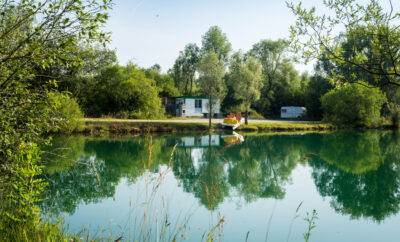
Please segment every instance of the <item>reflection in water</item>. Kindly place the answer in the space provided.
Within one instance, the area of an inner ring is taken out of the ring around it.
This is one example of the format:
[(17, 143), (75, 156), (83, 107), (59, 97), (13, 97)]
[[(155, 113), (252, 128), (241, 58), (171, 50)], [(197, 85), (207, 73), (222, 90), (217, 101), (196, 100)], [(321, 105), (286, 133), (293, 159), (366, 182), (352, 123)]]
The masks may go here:
[[(185, 192), (191, 193), (209, 210), (214, 211), (226, 198), (240, 197), (247, 203), (263, 198), (284, 199), (286, 188), (291, 182), (291, 172), (299, 165), (306, 165), (307, 161), (312, 170), (312, 176), (321, 196), (331, 198), (331, 205), (334, 210), (342, 214), (349, 214), (353, 218), (367, 217), (379, 222), (398, 211), (400, 198), (399, 189), (399, 169), (400, 162), (399, 135), (395, 132), (363, 132), (347, 131), (323, 134), (287, 135), (265, 135), (244, 137), (244, 142), (232, 136), (211, 135), (140, 138), (99, 139), (78, 137), (58, 137), (54, 139), (54, 146), (48, 159), (55, 161), (48, 164), (46, 177), (49, 182), (47, 199), (40, 205), (44, 208), (50, 208), (59, 213), (66, 211), (72, 214), (80, 203), (96, 203), (107, 197), (112, 197), (122, 177), (130, 183), (135, 183), (146, 170), (157, 172), (161, 165), (168, 165), (174, 145), (178, 144), (174, 153), (172, 169), (175, 177)], [(64, 144), (71, 148), (67, 151), (59, 148)], [(65, 153), (55, 156), (60, 150)], [(151, 159), (148, 158), (151, 149)]]
[(381, 221), (390, 215), (395, 214), (399, 211), (400, 195), (400, 188), (399, 184), (400, 180), (400, 156), (399, 136), (397, 133), (389, 132), (382, 133), (378, 132), (365, 132), (361, 133), (351, 132), (341, 132), (328, 135), (323, 138), (323, 146), (321, 150), (321, 158), (315, 158), (309, 163), (313, 168), (313, 177), (318, 190), (321, 195), (332, 197), (331, 206), (338, 212), (351, 215), (352, 218), (369, 217), (376, 221)]

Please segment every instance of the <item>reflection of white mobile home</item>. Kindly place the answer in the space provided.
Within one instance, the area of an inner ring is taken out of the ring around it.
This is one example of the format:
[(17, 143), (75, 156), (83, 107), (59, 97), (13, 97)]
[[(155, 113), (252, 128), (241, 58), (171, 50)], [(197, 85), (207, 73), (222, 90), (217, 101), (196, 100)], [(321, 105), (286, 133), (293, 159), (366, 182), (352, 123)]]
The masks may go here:
[(302, 116), (302, 115), (306, 113), (306, 108), (304, 107), (286, 106), (282, 106), (284, 107), (281, 107), (281, 118), (297, 118)]
[(186, 147), (200, 147), (215, 146), (219, 146), (220, 144), (220, 136), (218, 135), (211, 135), (211, 137), (207, 135), (197, 138), (199, 137), (185, 137), (181, 138), (180, 143), (179, 141), (179, 146)]

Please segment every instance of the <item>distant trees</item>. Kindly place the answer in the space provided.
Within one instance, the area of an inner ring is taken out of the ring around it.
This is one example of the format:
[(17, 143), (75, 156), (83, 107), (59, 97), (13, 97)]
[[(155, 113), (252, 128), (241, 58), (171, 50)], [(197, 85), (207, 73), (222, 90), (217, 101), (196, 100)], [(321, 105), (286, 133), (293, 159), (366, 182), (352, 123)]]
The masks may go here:
[(305, 101), (305, 106), (307, 109), (307, 116), (312, 119), (321, 120), (323, 113), (321, 101), (321, 97), (330, 90), (334, 88), (333, 84), (329, 80), (329, 79), (324, 77), (320, 74), (317, 73), (311, 76), (309, 81), (305, 87), (304, 91)]
[(227, 63), (229, 59), (229, 54), (231, 50), (231, 45), (225, 33), (223, 33), (221, 29), (217, 26), (212, 26), (202, 37), (202, 48), (201, 50), (203, 54), (209, 53), (210, 52), (214, 52), (217, 56), (219, 60), (225, 62), (223, 63)]
[(209, 126), (211, 129), (211, 119), (213, 115), (215, 106), (216, 103), (223, 99), (226, 94), (226, 86), (223, 79), (224, 75), (225, 69), (223, 62), (219, 60), (217, 54), (212, 51), (203, 55), (199, 63), (198, 69), (199, 73), (199, 82), (200, 92), (209, 99), (208, 103), (209, 117)]
[(198, 63), (201, 57), (200, 48), (195, 44), (189, 44), (185, 46), (184, 51), (180, 51), (178, 58), (177, 58), (173, 67), (169, 72), (174, 79), (175, 80), (175, 84), (180, 93), (184, 95), (192, 95), (193, 90), (195, 87), (195, 75), (197, 68)]
[(296, 70), (295, 70), (291, 60), (288, 55), (288, 42), (282, 39), (276, 41), (268, 40), (263, 40), (253, 45), (252, 49), (247, 54), (260, 60), (262, 67), (263, 81), (263, 87), (261, 90), (261, 98), (255, 105), (256, 110), (265, 116), (279, 116), (281, 106), (289, 105), (296, 106), (303, 106), (304, 104), (301, 98), (298, 97), (300, 86), (300, 79)]
[(234, 93), (234, 97), (242, 102), (245, 112), (245, 123), (248, 124), (248, 115), (251, 105), (255, 103), (260, 97), (260, 91), (263, 84), (261, 81), (262, 77), (261, 69), (261, 65), (259, 61), (253, 57), (249, 57), (246, 61), (240, 52), (236, 52), (231, 60), (230, 67), (231, 69), (229, 75), (232, 82)]
[(159, 89), (159, 96), (162, 97), (170, 97), (179, 96), (180, 94), (179, 90), (175, 87), (175, 83), (173, 78), (171, 75), (167, 74), (162, 74), (161, 72), (161, 68), (157, 68), (157, 64), (150, 68), (145, 70), (145, 74), (148, 79), (149, 79), (155, 80), (156, 85)]
[(382, 106), (386, 101), (386, 97), (379, 89), (367, 87), (367, 86), (354, 83), (335, 89), (333, 89), (322, 97), (322, 106), (324, 114), (324, 120), (328, 121), (365, 126), (369, 126), (378, 124), (380, 117), (380, 113)]
[(83, 102), (83, 107), (86, 113), (91, 116), (111, 115), (115, 115), (126, 118), (157, 118), (164, 113), (161, 107), (161, 100), (158, 95), (159, 91), (155, 80), (147, 78), (145, 71), (141, 70), (133, 64), (130, 63), (123, 67), (118, 65), (109, 66), (101, 70), (99, 74), (92, 79), (91, 84), (86, 87), (86, 98)]

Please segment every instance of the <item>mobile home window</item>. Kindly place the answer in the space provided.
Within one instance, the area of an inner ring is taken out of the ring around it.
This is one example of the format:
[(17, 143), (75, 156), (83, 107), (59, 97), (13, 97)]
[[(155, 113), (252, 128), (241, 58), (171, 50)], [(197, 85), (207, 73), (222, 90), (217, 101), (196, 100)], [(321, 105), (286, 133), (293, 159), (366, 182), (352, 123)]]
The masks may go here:
[(281, 111), (282, 113), (286, 113), (288, 111), (286, 109), (282, 109)]
[(195, 100), (195, 108), (202, 108), (202, 100)]

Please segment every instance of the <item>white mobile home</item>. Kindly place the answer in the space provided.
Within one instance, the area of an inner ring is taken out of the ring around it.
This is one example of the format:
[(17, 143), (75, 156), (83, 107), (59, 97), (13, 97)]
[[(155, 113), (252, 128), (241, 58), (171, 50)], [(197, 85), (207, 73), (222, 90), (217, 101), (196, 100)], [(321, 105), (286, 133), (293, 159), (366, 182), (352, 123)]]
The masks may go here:
[(281, 118), (298, 118), (305, 114), (306, 112), (306, 108), (304, 107), (286, 106), (282, 106), (284, 107), (281, 107)]
[[(175, 102), (176, 104), (176, 116), (185, 117), (208, 117), (209, 113), (208, 106), (209, 100), (208, 98), (200, 97), (177, 97)], [(220, 104), (218, 101), (214, 104), (213, 111), (214, 117), (218, 117), (220, 112)]]

